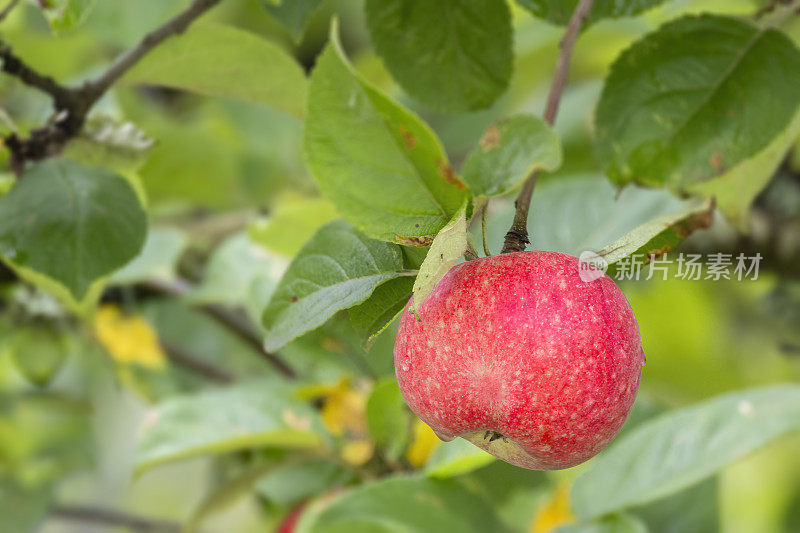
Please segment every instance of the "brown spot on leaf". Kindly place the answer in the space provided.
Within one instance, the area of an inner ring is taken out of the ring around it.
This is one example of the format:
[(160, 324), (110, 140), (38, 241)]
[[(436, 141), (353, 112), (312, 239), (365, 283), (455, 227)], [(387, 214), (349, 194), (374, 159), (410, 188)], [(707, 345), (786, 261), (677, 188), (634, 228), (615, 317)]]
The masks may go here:
[(653, 260), (660, 258), (672, 249), (670, 245), (665, 245), (660, 248), (654, 249), (647, 252), (647, 258), (644, 263), (646, 265), (650, 263)]
[(499, 129), (496, 124), (491, 124), (485, 131), (480, 141), (480, 145), (483, 151), (487, 151), (496, 146), (500, 143), (501, 137)]
[(398, 235), (395, 236), (397, 243), (408, 246), (416, 246), (420, 247), (429, 246), (433, 241), (436, 235), (415, 236), (411, 236), (407, 237)]
[(292, 295), (290, 299), (292, 303), (296, 303), (299, 299), (297, 295)]
[(404, 139), (405, 143), (407, 149), (411, 150), (418, 144), (418, 140), (414, 137), (412, 133), (407, 130), (404, 126), (400, 126), (399, 130)]
[(439, 159), (437, 163), (440, 175), (449, 183), (460, 189), (464, 189), (465, 185), (458, 177), (450, 165), (443, 161), (444, 160)]
[(713, 221), (713, 214), (715, 206), (715, 200), (713, 197), (708, 204), (708, 209), (698, 213), (690, 217), (684, 222), (676, 226), (675, 231), (680, 238), (685, 238), (687, 237), (696, 230), (710, 227)]

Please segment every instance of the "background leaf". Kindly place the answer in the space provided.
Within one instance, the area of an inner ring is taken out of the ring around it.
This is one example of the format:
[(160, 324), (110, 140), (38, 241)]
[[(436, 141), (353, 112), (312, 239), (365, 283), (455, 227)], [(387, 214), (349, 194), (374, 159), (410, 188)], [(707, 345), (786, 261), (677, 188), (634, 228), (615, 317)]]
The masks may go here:
[(347, 64), (333, 28), (330, 44), (318, 59), (311, 77), (308, 114), (305, 136), (305, 147), (309, 165), (325, 197), (335, 204), (340, 214), (358, 229), (373, 237), (388, 241), (412, 242), (415, 238), (435, 235), (460, 207), (468, 193), (464, 185), (453, 173), (441, 144), (430, 129), (414, 115), (392, 102), (358, 77)]
[(507, 89), (512, 70), (512, 52), (510, 12), (504, 0), (474, 0), (470, 2), (455, 0), (442, 0), (434, 2), (423, 0), (367, 0), (366, 5), (367, 22), (375, 48), (392, 74), (408, 93), (420, 101), (435, 108), (450, 111), (469, 111), (488, 107)]
[(669, 23), (638, 41), (616, 60), (606, 81), (596, 114), (597, 150), (609, 178), (619, 185), (632, 182), (680, 189), (718, 176), (760, 152), (789, 125), (796, 112), (800, 97), (795, 89), (800, 83), (800, 53), (790, 39), (775, 30), (760, 29), (731, 17), (704, 15), (685, 17)]
[(315, 533), (349, 531), (355, 533), (378, 531), (438, 531), (483, 532), (487, 531), (502, 532), (506, 530), (487, 503), (450, 481), (411, 477), (397, 477), (366, 485), (348, 492), (325, 507), (308, 511), (298, 525), (298, 533)]
[(213, 96), (223, 96), (267, 105), (297, 116), (304, 116), (306, 80), (301, 68), (291, 56), (278, 46), (249, 32), (229, 26), (206, 24), (193, 25), (184, 35), (169, 39), (152, 51), (124, 76), (123, 81), (129, 84), (148, 84), (165, 86)]
[(147, 418), (138, 444), (137, 457), (137, 470), (142, 471), (163, 463), (203, 454), (217, 454), (258, 447), (291, 448), (315, 448), (322, 444), (324, 431), (315, 411), (303, 402), (293, 399), (293, 388), (286, 383), (275, 380), (268, 380), (217, 390), (209, 390), (197, 394), (174, 397), (160, 404)]
[(515, 188), (519, 184), (534, 170), (542, 169), (552, 172), (558, 169), (562, 161), (561, 143), (556, 133), (541, 119), (532, 115), (517, 115), (489, 126), (480, 141), (480, 146), (474, 149), (465, 162), (462, 170), (463, 178), (476, 196), (496, 196), (504, 194)]
[(147, 229), (146, 218), (136, 194), (127, 181), (109, 171), (86, 167), (65, 159), (50, 159), (30, 166), (11, 191), (0, 199), (0, 244), (3, 257), (9, 263), (35, 271), (65, 286), (74, 298), (78, 300), (85, 296), (93, 282), (109, 274), (135, 257), (143, 245)]
[(172, 281), (176, 275), (175, 268), (181, 255), (185, 250), (188, 243), (187, 238), (180, 230), (166, 227), (150, 228), (144, 244), (139, 254), (122, 268), (114, 273), (110, 281), (116, 284), (132, 284), (151, 280)]
[(800, 429), (800, 387), (789, 385), (752, 390), (725, 395), (700, 404), (658, 417), (639, 426), (620, 439), (606, 452), (596, 459), (591, 467), (575, 481), (572, 494), (572, 503), (578, 516), (588, 519), (658, 499), (700, 481), (722, 467), (788, 432)]
[(386, 456), (391, 460), (396, 461), (402, 454), (408, 442), (411, 424), (411, 418), (395, 379), (390, 378), (375, 385), (366, 405), (366, 415), (369, 429), (376, 446), (385, 448)]
[(361, 303), (382, 283), (406, 274), (403, 270), (403, 256), (399, 246), (370, 239), (361, 234), (344, 221), (334, 221), (324, 226), (302, 248), (282, 278), (264, 314), (264, 325), (269, 330), (265, 342), (268, 350), (276, 350), (301, 334), (317, 328), (337, 312)]
[(443, 478), (455, 476), (475, 470), (493, 462), (496, 458), (464, 439), (455, 439), (448, 442), (441, 443), (434, 451), (425, 465), (424, 471), (427, 475), (437, 478)]
[(262, 6), (269, 14), (283, 25), (289, 32), (295, 42), (300, 42), (311, 18), (324, 0), (280, 0), (276, 3), (270, 0), (261, 0)]

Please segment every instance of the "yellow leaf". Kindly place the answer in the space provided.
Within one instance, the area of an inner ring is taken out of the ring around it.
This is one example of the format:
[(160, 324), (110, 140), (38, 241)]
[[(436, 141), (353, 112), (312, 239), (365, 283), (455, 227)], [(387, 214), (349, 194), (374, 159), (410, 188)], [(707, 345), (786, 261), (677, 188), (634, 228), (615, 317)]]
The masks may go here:
[(122, 364), (129, 364), (133, 363), (150, 368), (163, 368), (166, 358), (158, 341), (157, 333), (142, 317), (125, 315), (116, 305), (104, 305), (96, 313), (94, 328), (95, 336), (115, 361)]
[(365, 464), (372, 456), (374, 452), (374, 444), (369, 440), (364, 439), (360, 440), (356, 440), (346, 443), (342, 449), (341, 456), (348, 463), (357, 466)]
[(551, 533), (559, 527), (574, 521), (574, 516), (571, 511), (569, 500), (569, 487), (566, 483), (562, 483), (556, 489), (548, 500), (536, 516), (531, 524), (530, 533)]
[(333, 435), (339, 436), (364, 437), (368, 432), (366, 417), (366, 405), (367, 397), (365, 393), (359, 390), (352, 388), (348, 380), (344, 379), (328, 390), (324, 404), (321, 411), (321, 417), (324, 424)]
[(417, 467), (423, 466), (427, 461), (433, 451), (441, 444), (440, 440), (429, 426), (417, 418), (414, 426), (412, 442), (407, 452), (407, 459), (412, 466)]

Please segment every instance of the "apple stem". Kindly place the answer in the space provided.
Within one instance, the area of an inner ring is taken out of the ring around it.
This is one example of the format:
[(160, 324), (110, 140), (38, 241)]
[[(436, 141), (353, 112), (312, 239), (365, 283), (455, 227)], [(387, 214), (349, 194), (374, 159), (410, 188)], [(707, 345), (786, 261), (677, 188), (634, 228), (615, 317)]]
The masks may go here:
[[(554, 125), (563, 91), (566, 81), (573, 48), (582, 27), (592, 7), (594, 0), (581, 0), (572, 14), (560, 44), (560, 51), (543, 118), (550, 126)], [(505, 237), (504, 245), (501, 253), (522, 252), (530, 242), (528, 234), (527, 223), (531, 200), (538, 172), (534, 171), (527, 178), (515, 202), (516, 211), (512, 225)]]

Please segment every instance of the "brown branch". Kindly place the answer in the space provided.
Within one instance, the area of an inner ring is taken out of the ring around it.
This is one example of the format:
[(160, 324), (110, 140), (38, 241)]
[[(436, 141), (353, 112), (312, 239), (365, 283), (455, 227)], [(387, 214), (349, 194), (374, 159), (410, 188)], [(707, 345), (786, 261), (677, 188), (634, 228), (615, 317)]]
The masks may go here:
[(19, 2), (19, 0), (10, 0), (6, 6), (0, 12), (0, 22), (6, 19), (11, 12), (17, 5)]
[[(286, 377), (294, 379), (298, 377), (295, 370), (276, 354), (269, 352), (264, 348), (262, 336), (253, 326), (246, 316), (239, 312), (233, 311), (219, 305), (208, 304), (198, 306), (198, 309), (234, 333), (246, 344), (257, 352), (277, 370)], [(154, 280), (143, 284), (143, 287), (152, 291), (179, 297), (187, 294), (191, 286), (186, 280), (180, 279), (173, 282), (167, 282)]]
[[(561, 98), (568, 74), (573, 48), (583, 24), (591, 9), (594, 0), (581, 0), (571, 17), (560, 44), (560, 51), (544, 114), (544, 120), (552, 126), (555, 122)], [(524, 251), (526, 246), (529, 242), (527, 223), (531, 200), (538, 172), (534, 171), (526, 180), (515, 202), (516, 211), (512, 225), (505, 237), (504, 245), (501, 253), (519, 252)]]
[(50, 517), (54, 519), (86, 522), (126, 528), (133, 531), (155, 533), (170, 533), (183, 531), (180, 523), (142, 517), (114, 510), (82, 506), (57, 506), (51, 509)]
[(67, 141), (79, 133), (90, 110), (109, 88), (150, 51), (167, 38), (183, 33), (192, 22), (222, 0), (194, 0), (186, 9), (142, 39), (137, 46), (119, 56), (104, 73), (78, 87), (64, 87), (50, 77), (41, 74), (12, 53), (11, 48), (0, 40), (0, 57), (3, 61), (2, 71), (19, 79), (24, 83), (51, 96), (54, 104), (55, 112), (44, 126), (33, 130), (28, 138), (22, 138), (13, 132), (3, 140), (11, 154), (10, 167), (20, 176), (26, 162), (45, 158), (59, 153)]
[(217, 383), (224, 384), (232, 383), (234, 380), (233, 376), (227, 372), (190, 354), (182, 348), (176, 345), (161, 340), (160, 343), (170, 361), (183, 368)]
[(95, 79), (86, 83), (82, 89), (95, 101), (151, 50), (166, 39), (172, 36), (181, 34), (190, 26), (193, 21), (222, 0), (194, 0), (185, 10), (163, 25), (145, 36), (135, 47), (118, 57), (106, 71)]

